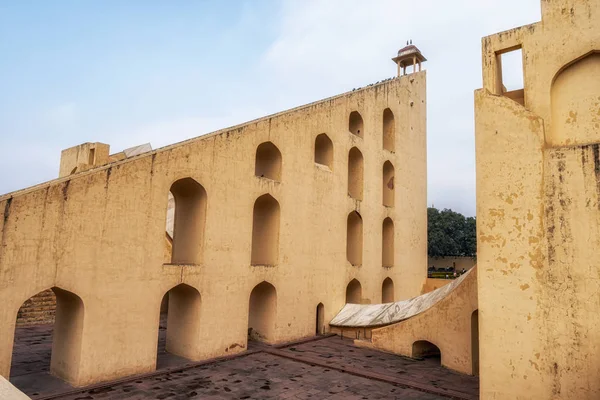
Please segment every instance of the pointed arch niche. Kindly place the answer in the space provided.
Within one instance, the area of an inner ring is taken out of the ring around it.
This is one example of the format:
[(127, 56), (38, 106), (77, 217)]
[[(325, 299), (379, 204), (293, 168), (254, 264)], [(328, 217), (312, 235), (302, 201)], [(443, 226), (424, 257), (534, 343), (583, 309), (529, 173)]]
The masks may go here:
[(362, 266), (363, 248), (363, 223), (362, 218), (358, 212), (353, 211), (348, 215), (347, 222), (347, 246), (346, 253), (348, 262), (354, 266)]
[(173, 197), (172, 207), (175, 211), (170, 211), (168, 205), (167, 214), (167, 234), (169, 230), (170, 213), (172, 213), (172, 243), (171, 264), (199, 264), (202, 262), (204, 243), (204, 236), (206, 216), (207, 195), (203, 186), (193, 179), (188, 177), (175, 181), (170, 188), (170, 192)]
[(348, 160), (348, 192), (349, 196), (357, 200), (363, 200), (363, 185), (364, 187), (363, 179), (364, 173), (363, 156), (359, 149), (354, 147), (349, 151)]
[(391, 152), (395, 152), (395, 120), (393, 112), (388, 108), (386, 108), (383, 113), (383, 148)]
[(281, 181), (281, 175), (282, 155), (278, 148), (271, 142), (265, 142), (257, 146), (255, 162), (255, 176), (266, 178), (276, 181)]
[(349, 131), (353, 134), (359, 137), (364, 138), (364, 124), (363, 119), (359, 112), (355, 111), (350, 112), (349, 121)]
[(201, 312), (201, 296), (199, 291), (195, 288), (186, 284), (179, 284), (171, 289), (164, 295), (161, 303), (158, 347), (157, 368), (162, 367), (164, 353), (171, 353), (189, 359), (196, 359), (199, 349), (199, 339)]
[(357, 279), (352, 279), (348, 284), (346, 290), (346, 303), (357, 304), (361, 304), (362, 294), (362, 287), (360, 283)]
[(275, 198), (268, 194), (264, 194), (255, 201), (253, 212), (252, 239), (251, 258), (251, 265), (276, 265), (278, 260), (279, 241), (280, 219), (280, 208), (279, 204)]
[(395, 186), (394, 182), (395, 178), (395, 171), (394, 167), (390, 161), (385, 161), (383, 166), (382, 177), (382, 198), (382, 204), (387, 207), (394, 207), (395, 199)]
[(384, 219), (382, 226), (382, 266), (385, 268), (390, 268), (394, 266), (394, 226), (393, 221), (388, 217)]
[(268, 282), (264, 281), (254, 287), (250, 295), (249, 303), (248, 326), (248, 339), (253, 340), (271, 343), (275, 341), (275, 335), (277, 312), (277, 295), (275, 287)]
[(382, 286), (382, 303), (390, 303), (394, 302), (394, 284), (391, 278), (388, 277), (383, 281)]
[(331, 170), (333, 170), (333, 144), (330, 138), (324, 133), (317, 135), (315, 142), (314, 163), (328, 167)]

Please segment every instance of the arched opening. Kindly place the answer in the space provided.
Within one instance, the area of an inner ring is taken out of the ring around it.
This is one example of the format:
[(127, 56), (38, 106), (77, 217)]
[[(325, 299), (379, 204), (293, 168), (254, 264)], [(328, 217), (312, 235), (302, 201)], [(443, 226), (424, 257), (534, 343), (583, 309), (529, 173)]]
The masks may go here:
[(363, 241), (363, 223), (362, 218), (358, 212), (353, 211), (348, 215), (347, 222), (347, 249), (346, 247), (347, 260), (354, 266), (358, 266), (362, 265)]
[(158, 337), (157, 362), (157, 368), (169, 366), (179, 361), (176, 356), (188, 359), (196, 359), (198, 353), (201, 310), (201, 297), (198, 290), (186, 284), (179, 284), (171, 289), (163, 296), (160, 309), (160, 319)]
[(274, 342), (275, 338), (275, 328), (277, 312), (277, 296), (275, 287), (269, 283), (264, 281), (255, 286), (250, 295), (249, 304), (248, 331), (248, 339), (251, 340), (266, 342)]
[(390, 303), (394, 302), (394, 286), (393, 282), (391, 278), (387, 277), (383, 282), (382, 287), (382, 303)]
[(551, 145), (556, 146), (597, 143), (600, 139), (600, 130), (598, 126), (599, 117), (598, 112), (598, 95), (600, 91), (600, 52), (591, 52), (564, 67), (556, 76), (551, 86), (551, 109), (552, 115), (549, 141)]
[(175, 206), (175, 200), (173, 194), (169, 191), (168, 198), (166, 219), (165, 236), (165, 263), (172, 262), (173, 252), (173, 240), (174, 228)]
[(395, 152), (395, 120), (394, 116), (392, 112), (389, 108), (386, 108), (383, 113), (383, 148), (391, 152)]
[(251, 262), (252, 265), (276, 265), (278, 260), (279, 238), (280, 216), (280, 207), (278, 202), (269, 193), (261, 196), (255, 201), (253, 213), (252, 239)]
[(316, 335), (321, 335), (325, 333), (324, 318), (324, 306), (321, 302), (317, 305), (316, 312)]
[(388, 217), (384, 219), (382, 226), (382, 266), (385, 268), (390, 268), (394, 266), (394, 226), (393, 221)]
[(349, 131), (353, 134), (362, 138), (364, 137), (364, 125), (362, 117), (357, 111), (353, 111), (350, 113), (349, 120)]
[(383, 166), (383, 180), (382, 184), (383, 190), (383, 205), (387, 207), (394, 207), (395, 197), (394, 176), (395, 174), (394, 167), (390, 161), (386, 161)]
[(349, 151), (348, 162), (348, 192), (349, 196), (355, 199), (359, 200), (363, 200), (363, 158), (362, 154), (358, 148), (354, 147)]
[[(204, 234), (206, 217), (207, 195), (205, 189), (197, 182), (191, 178), (184, 178), (178, 180), (171, 185), (170, 192), (173, 196), (172, 209), (172, 247), (171, 264), (200, 264), (202, 261), (204, 241)], [(169, 219), (169, 207), (167, 210), (167, 224), (170, 224)]]
[(471, 316), (471, 337), (472, 359), (472, 375), (479, 376), (479, 340), (478, 317), (478, 310), (475, 310)]
[[(77, 383), (78, 378), (84, 315), (84, 305), (82, 299), (74, 293), (53, 286), (51, 290), (54, 296), (49, 296), (47, 291), (41, 292), (24, 302), (17, 314), (17, 326), (15, 330), (12, 359), (10, 374), (10, 381), (17, 387), (26, 391), (32, 380), (43, 380), (48, 373), (68, 382)], [(54, 304), (45, 310), (43, 306), (44, 301), (54, 301), (55, 296), (55, 315), (53, 315)], [(38, 335), (33, 336), (27, 332), (32, 329), (31, 325), (38, 325), (34, 328)]]
[(417, 358), (432, 359), (438, 362), (441, 362), (441, 354), (440, 350), (436, 345), (432, 343), (427, 341), (421, 340), (422, 341), (417, 341), (413, 343), (412, 350), (412, 357)]
[(315, 142), (315, 153), (314, 155), (315, 159), (315, 163), (326, 166), (331, 170), (333, 170), (333, 144), (329, 137), (324, 133), (317, 135)]
[(346, 303), (357, 304), (361, 304), (362, 294), (362, 287), (360, 283), (357, 279), (353, 279), (348, 283), (346, 291)]
[(281, 175), (282, 155), (278, 148), (271, 142), (264, 142), (257, 147), (255, 165), (255, 176), (262, 177), (277, 181), (281, 181)]

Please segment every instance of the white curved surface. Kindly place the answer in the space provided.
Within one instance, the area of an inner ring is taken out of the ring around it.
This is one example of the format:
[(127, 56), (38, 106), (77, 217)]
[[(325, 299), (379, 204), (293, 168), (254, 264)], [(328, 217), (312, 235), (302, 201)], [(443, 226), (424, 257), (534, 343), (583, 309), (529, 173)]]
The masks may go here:
[(462, 283), (462, 282), (473, 269), (471, 269), (451, 283), (433, 291), (407, 300), (391, 303), (361, 305), (363, 304), (346, 304), (342, 309), (330, 322), (330, 326), (341, 327), (374, 327), (387, 325), (405, 320), (423, 312), (427, 310), (443, 299)]
[(11, 400), (32, 400), (28, 396), (23, 393), (2, 376), (0, 374), (0, 399)]

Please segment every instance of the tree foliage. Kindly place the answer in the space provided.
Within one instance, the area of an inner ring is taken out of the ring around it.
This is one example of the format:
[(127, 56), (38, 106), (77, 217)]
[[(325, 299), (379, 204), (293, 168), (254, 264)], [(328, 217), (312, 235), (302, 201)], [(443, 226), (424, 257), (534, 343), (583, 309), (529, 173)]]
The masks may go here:
[(448, 209), (439, 210), (433, 207), (428, 207), (428, 255), (432, 257), (459, 256), (467, 256), (474, 257), (476, 254), (476, 221), (475, 217), (466, 217), (461, 214)]

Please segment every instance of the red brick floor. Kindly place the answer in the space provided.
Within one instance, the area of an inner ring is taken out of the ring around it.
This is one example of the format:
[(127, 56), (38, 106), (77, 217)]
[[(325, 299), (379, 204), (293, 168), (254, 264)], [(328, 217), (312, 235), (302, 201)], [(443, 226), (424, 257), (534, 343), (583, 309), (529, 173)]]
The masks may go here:
[(164, 351), (165, 330), (161, 328), (159, 336), (158, 372), (82, 388), (76, 389), (49, 374), (52, 325), (17, 328), (10, 381), (34, 399), (50, 398), (74, 400), (119, 399), (372, 399), (418, 399), (429, 400), (453, 398), (478, 399), (478, 378), (460, 374), (439, 366), (439, 359), (414, 360), (354, 346), (352, 341), (335, 336), (293, 344), (272, 347), (251, 342), (248, 352), (243, 355), (213, 362), (193, 363)]

